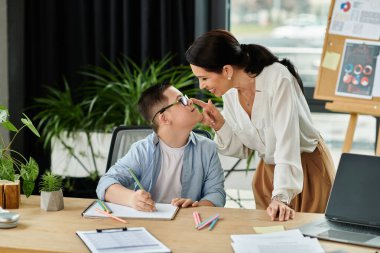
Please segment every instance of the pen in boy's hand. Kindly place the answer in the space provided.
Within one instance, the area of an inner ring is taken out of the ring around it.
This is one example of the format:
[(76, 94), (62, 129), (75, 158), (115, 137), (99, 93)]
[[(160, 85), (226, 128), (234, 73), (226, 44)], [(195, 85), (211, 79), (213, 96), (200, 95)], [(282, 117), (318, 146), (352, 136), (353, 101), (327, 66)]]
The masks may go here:
[(131, 168), (128, 168), (128, 170), (131, 175), (136, 183), (139, 187), (140, 189), (145, 191), (145, 190), (136, 176), (134, 172)]

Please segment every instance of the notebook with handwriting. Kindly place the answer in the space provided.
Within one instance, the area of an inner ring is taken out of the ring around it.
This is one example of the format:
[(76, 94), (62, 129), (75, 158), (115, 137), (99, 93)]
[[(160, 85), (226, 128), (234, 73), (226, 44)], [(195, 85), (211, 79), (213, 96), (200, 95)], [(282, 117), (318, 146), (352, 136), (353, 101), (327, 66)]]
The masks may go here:
[[(149, 219), (154, 219), (169, 220), (173, 220), (179, 208), (170, 204), (156, 203), (155, 206), (158, 211), (150, 212), (146, 212), (138, 211), (130, 207), (125, 206), (112, 203), (108, 202), (105, 202), (112, 211), (112, 215), (123, 218)], [(82, 212), (82, 216), (88, 218), (107, 218), (106, 214), (99, 213), (96, 209), (102, 210), (102, 206), (95, 200), (87, 209)]]

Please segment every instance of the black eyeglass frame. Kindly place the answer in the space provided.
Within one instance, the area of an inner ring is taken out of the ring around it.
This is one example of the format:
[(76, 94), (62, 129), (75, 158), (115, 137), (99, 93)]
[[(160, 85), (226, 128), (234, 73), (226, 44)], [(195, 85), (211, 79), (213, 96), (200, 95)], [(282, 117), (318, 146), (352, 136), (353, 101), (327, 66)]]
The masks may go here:
[(186, 96), (188, 95), (183, 95), (179, 97), (178, 100), (171, 104), (162, 108), (158, 111), (156, 112), (151, 121), (152, 125), (153, 124), (155, 117), (159, 114), (161, 114), (171, 107), (179, 103), (180, 103), (184, 106), (188, 106), (189, 105), (189, 101), (190, 99)]

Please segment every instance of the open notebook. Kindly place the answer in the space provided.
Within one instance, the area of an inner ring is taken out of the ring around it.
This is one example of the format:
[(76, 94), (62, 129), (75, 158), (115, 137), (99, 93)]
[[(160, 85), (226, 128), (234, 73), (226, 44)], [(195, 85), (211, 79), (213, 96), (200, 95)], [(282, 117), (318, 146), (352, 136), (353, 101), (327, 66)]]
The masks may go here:
[[(157, 211), (153, 212), (146, 212), (138, 211), (132, 208), (121, 205), (106, 202), (107, 206), (112, 210), (112, 215), (123, 218), (151, 219), (172, 220), (175, 216), (179, 208), (170, 204), (157, 203), (155, 204)], [(102, 210), (102, 208), (97, 201), (94, 201), (87, 209), (82, 212), (82, 216), (88, 218), (107, 218), (107, 216), (95, 210), (98, 209)]]

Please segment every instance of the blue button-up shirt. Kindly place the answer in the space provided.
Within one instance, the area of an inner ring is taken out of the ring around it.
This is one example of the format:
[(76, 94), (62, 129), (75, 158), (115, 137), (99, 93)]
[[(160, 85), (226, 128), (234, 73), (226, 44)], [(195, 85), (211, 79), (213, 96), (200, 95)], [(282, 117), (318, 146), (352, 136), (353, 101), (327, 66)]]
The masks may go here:
[[(194, 201), (206, 200), (210, 201), (216, 206), (224, 207), (227, 196), (224, 189), (224, 175), (216, 149), (215, 143), (211, 139), (190, 132), (189, 141), (184, 150), (183, 165), (181, 176), (181, 181), (182, 187), (181, 198), (189, 198)], [(144, 189), (149, 192), (153, 191), (156, 182), (161, 169), (161, 155), (158, 135), (152, 133), (144, 139), (134, 143), (128, 153), (114, 164), (106, 174), (101, 177), (97, 187), (97, 194), (100, 199), (104, 200), (105, 192), (112, 184), (119, 184), (131, 189), (138, 189), (137, 185), (128, 171), (128, 168), (132, 168)]]

